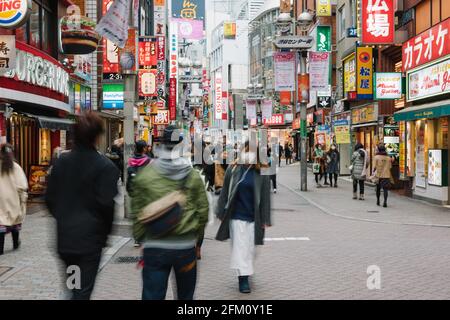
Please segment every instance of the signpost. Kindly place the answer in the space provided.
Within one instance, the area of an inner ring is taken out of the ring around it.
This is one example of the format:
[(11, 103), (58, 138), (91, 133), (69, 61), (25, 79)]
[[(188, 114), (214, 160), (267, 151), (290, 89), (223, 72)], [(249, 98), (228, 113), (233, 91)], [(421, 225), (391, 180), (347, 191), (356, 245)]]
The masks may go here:
[(312, 48), (313, 44), (313, 37), (309, 36), (280, 36), (280, 37), (275, 38), (274, 43), (277, 48), (284, 49), (308, 49)]

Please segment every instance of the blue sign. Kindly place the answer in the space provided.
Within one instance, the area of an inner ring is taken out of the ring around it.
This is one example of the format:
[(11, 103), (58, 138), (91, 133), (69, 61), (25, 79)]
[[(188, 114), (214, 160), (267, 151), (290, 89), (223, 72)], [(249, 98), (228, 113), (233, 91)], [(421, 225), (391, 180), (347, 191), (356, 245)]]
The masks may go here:
[(205, 20), (205, 0), (172, 0), (172, 16), (175, 18), (179, 18), (199, 20)]
[(347, 37), (350, 38), (357, 38), (358, 36), (357, 32), (357, 28), (353, 27), (351, 27), (347, 29)]

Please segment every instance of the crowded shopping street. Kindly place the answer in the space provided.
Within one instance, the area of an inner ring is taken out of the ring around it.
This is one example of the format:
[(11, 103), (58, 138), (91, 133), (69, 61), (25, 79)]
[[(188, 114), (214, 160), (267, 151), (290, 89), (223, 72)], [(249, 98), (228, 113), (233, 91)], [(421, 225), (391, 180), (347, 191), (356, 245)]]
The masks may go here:
[(153, 301), (153, 306), (178, 319), (267, 317), (301, 309), (294, 304), (307, 300), (450, 300), (450, 132), (450, 0), (0, 0), (0, 300), (124, 300)]

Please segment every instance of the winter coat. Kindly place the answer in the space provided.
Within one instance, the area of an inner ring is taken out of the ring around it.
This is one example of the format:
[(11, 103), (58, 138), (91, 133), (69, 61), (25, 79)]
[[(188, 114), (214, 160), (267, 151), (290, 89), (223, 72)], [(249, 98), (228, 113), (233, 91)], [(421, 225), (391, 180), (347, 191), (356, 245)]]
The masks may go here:
[[(26, 207), (28, 183), (26, 176), (20, 165), (14, 162), (12, 171), (7, 174), (0, 173), (0, 225), (5, 226), (12, 226), (23, 223), (26, 213)], [(0, 160), (0, 169), (2, 164)]]
[(131, 184), (133, 180), (140, 170), (151, 162), (151, 160), (147, 155), (143, 155), (135, 154), (134, 156), (128, 159), (127, 178), (126, 189), (129, 194), (131, 191)]
[(353, 166), (352, 173), (352, 178), (356, 180), (365, 180), (367, 176), (367, 171), (369, 164), (368, 157), (366, 151), (363, 149), (359, 149), (353, 153), (351, 161), (351, 165)]
[(376, 177), (380, 179), (386, 179), (391, 178), (392, 159), (389, 156), (385, 155), (376, 155), (374, 158), (374, 163), (375, 177)]
[[(238, 183), (246, 170), (246, 167), (241, 165), (230, 165), (225, 174), (224, 184), (216, 208), (216, 216), (222, 221), (215, 238), (220, 241), (224, 241), (230, 238), (230, 222), (231, 218), (234, 214), (234, 210), (236, 201), (236, 195), (238, 188), (237, 182)], [(258, 171), (255, 174), (255, 200), (255, 245), (263, 245), (265, 232), (264, 225), (271, 225), (271, 206), (270, 183), (270, 175), (261, 175)]]
[(57, 245), (59, 254), (94, 254), (100, 252), (106, 245), (107, 237), (111, 233), (115, 204), (114, 199), (118, 192), (119, 171), (111, 161), (97, 152), (94, 148), (77, 147), (70, 152), (63, 154), (56, 162), (49, 177), (45, 201), (50, 212), (57, 222)]
[(331, 151), (327, 153), (327, 160), (328, 158), (329, 162), (327, 162), (327, 173), (330, 174), (339, 174), (340, 172), (340, 153), (336, 150), (331, 150)]
[[(132, 185), (131, 200), (131, 212), (133, 220), (133, 235), (136, 240), (143, 241), (159, 240), (164, 241), (195, 239), (203, 232), (208, 221), (209, 205), (204, 183), (199, 173), (191, 167), (187, 169), (187, 175), (180, 178), (176, 176), (180, 171), (186, 169), (173, 167), (171, 172), (174, 176), (171, 177), (162, 172), (158, 166), (158, 159), (141, 170), (138, 176), (136, 176)], [(138, 218), (143, 209), (149, 204), (159, 199), (176, 190), (180, 190), (184, 179), (185, 187), (186, 204), (183, 210), (183, 217), (177, 226), (169, 233), (161, 237), (156, 237), (147, 231), (144, 224), (139, 222)]]

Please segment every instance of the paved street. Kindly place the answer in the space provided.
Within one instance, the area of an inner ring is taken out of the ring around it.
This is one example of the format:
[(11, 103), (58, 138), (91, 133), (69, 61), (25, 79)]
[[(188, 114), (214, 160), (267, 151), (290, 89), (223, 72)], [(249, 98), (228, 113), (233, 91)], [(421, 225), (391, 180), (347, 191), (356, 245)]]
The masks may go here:
[[(214, 223), (208, 228), (203, 251), (203, 258), (199, 263), (199, 279), (196, 296), (199, 299), (450, 299), (450, 254), (450, 230), (445, 227), (432, 227), (427, 224), (450, 225), (450, 209), (433, 206), (399, 196), (391, 196), (389, 209), (376, 207), (373, 189), (368, 187), (366, 201), (356, 201), (351, 199), (350, 183), (341, 178), (339, 189), (329, 188), (315, 189), (310, 175), (310, 192), (299, 194), (298, 187), (299, 165), (281, 168), (278, 178), (280, 185), (277, 194), (273, 196), (274, 226), (268, 230), (266, 245), (259, 248), (255, 275), (253, 279), (253, 294), (243, 295), (237, 292), (237, 279), (228, 266), (229, 244), (213, 240), (218, 224)], [(16, 252), (11, 251), (11, 243), (7, 241), (6, 254), (0, 258), (0, 272), (13, 268), (0, 275), (0, 299), (59, 299), (61, 295), (58, 261), (54, 254), (53, 220), (43, 211), (38, 211), (27, 217), (24, 227), (22, 248)], [(126, 222), (121, 221), (106, 252), (105, 265), (100, 274), (94, 294), (94, 299), (139, 299), (141, 288), (140, 273), (134, 260), (140, 253), (129, 240), (130, 229)], [(381, 290), (369, 290), (366, 285), (367, 268), (372, 265), (379, 266), (381, 273)], [(173, 295), (170, 289), (167, 298), (172, 299)], [(117, 263), (128, 258), (128, 263)], [(419, 222), (426, 225), (410, 225)]]

